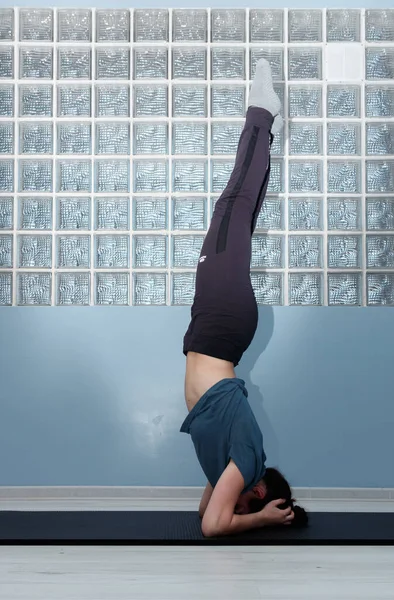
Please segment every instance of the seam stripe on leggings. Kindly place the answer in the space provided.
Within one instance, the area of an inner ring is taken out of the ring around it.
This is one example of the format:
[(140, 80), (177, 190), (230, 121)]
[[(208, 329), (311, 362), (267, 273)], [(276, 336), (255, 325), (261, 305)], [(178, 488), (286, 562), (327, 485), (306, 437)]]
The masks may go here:
[(216, 252), (218, 254), (225, 251), (226, 247), (228, 231), (232, 210), (237, 196), (243, 184), (252, 161), (253, 156), (257, 142), (260, 127), (254, 126), (247, 150), (245, 158), (238, 181), (236, 183), (228, 201), (225, 213), (222, 219), (218, 233)]

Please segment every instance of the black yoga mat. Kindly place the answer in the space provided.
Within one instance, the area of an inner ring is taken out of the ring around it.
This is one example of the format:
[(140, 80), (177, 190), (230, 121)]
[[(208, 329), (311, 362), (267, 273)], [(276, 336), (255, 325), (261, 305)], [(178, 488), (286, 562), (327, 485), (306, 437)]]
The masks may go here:
[(0, 511), (0, 544), (64, 544), (163, 545), (358, 545), (362, 544), (375, 545), (394, 545), (394, 513), (309, 513), (310, 523), (308, 527), (300, 529), (293, 527), (268, 528), (246, 532), (236, 536), (205, 539), (202, 535), (199, 515), (195, 512), (171, 511), (61, 511)]

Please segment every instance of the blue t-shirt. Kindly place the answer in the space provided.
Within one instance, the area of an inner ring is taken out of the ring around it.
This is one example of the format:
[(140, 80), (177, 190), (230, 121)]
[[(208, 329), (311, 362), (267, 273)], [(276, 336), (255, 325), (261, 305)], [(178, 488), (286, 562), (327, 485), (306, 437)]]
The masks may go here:
[(242, 474), (245, 483), (244, 492), (250, 490), (261, 480), (265, 473), (265, 462), (266, 458), (263, 446), (263, 437), (247, 398), (247, 391), (243, 380), (236, 378), (222, 379), (205, 393), (190, 412), (182, 425), (180, 432), (190, 433), (201, 466), (210, 484), (214, 488), (231, 458)]

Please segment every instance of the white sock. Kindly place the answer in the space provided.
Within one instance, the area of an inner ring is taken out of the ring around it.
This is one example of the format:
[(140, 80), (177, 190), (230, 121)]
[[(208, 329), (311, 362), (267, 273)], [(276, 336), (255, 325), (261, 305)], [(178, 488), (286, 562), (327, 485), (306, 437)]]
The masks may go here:
[(260, 59), (256, 66), (255, 76), (251, 86), (249, 97), (249, 106), (254, 106), (262, 108), (268, 111), (275, 117), (278, 115), (281, 108), (281, 102), (274, 89), (270, 64), (266, 59)]
[(279, 132), (282, 128), (284, 124), (284, 123), (283, 119), (281, 115), (277, 115), (274, 120), (271, 130), (272, 135), (275, 135), (279, 133)]

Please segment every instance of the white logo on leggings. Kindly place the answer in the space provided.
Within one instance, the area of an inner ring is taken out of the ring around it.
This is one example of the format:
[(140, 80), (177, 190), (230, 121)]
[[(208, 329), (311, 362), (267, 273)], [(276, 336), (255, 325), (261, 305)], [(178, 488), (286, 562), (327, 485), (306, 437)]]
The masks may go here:
[(204, 262), (206, 258), (206, 256), (202, 256), (199, 260), (200, 263)]

